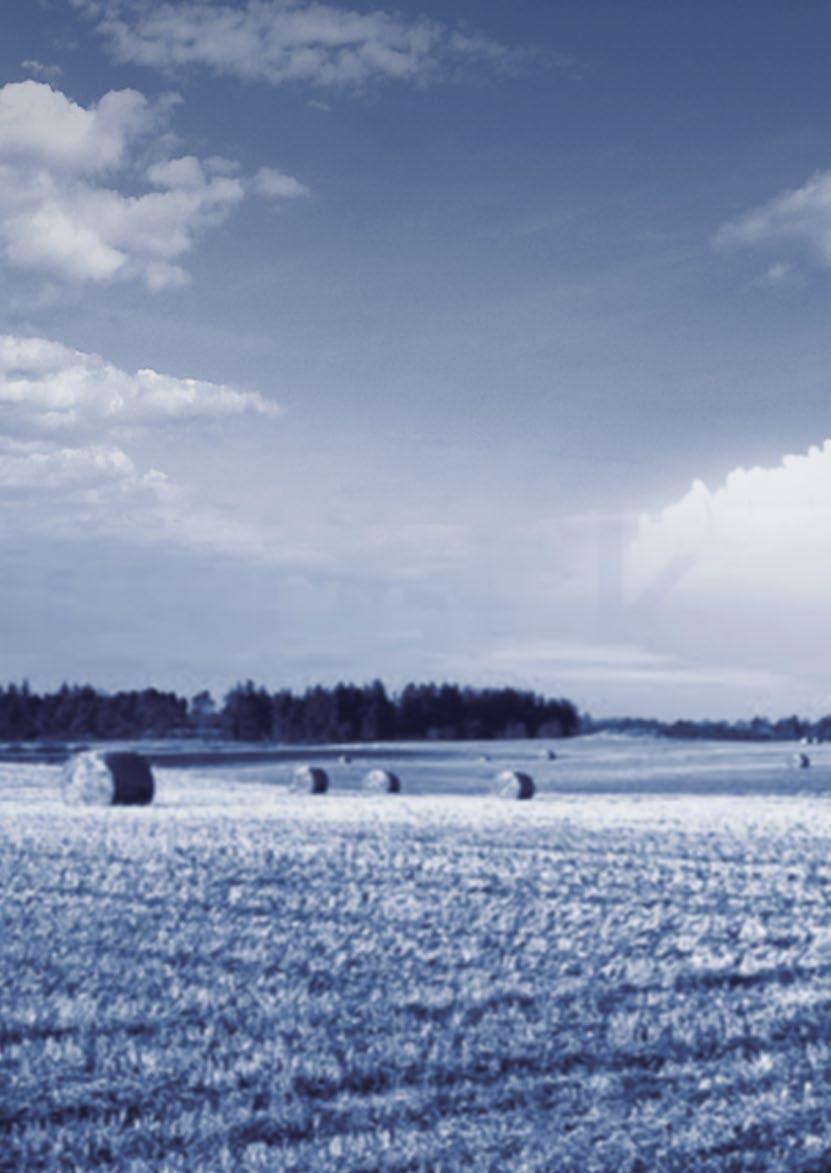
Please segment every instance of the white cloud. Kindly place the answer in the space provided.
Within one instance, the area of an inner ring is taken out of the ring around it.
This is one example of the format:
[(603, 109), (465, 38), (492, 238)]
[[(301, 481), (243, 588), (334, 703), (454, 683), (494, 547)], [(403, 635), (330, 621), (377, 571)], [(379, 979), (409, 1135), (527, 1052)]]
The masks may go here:
[(542, 640), (526, 643), (514, 643), (499, 647), (490, 654), (489, 659), (495, 665), (537, 667), (550, 667), (593, 670), (597, 668), (612, 668), (623, 670), (666, 668), (672, 663), (671, 657), (629, 644), (605, 644), (563, 640)]
[(293, 177), (272, 168), (262, 167), (252, 180), (252, 188), (255, 193), (267, 198), (296, 198), (305, 196), (309, 194), (308, 189)]
[(41, 80), (49, 82), (56, 82), (60, 80), (63, 75), (63, 71), (61, 67), (55, 64), (50, 64), (44, 63), (36, 59), (25, 59), (20, 64), (21, 68), (33, 76)]
[(129, 455), (116, 445), (100, 444), (70, 447), (48, 442), (23, 442), (0, 436), (0, 535), (7, 539), (15, 537), (55, 539), (101, 538), (146, 545), (169, 544), (262, 561), (270, 554), (263, 533), (243, 520), (193, 502), (189, 493), (156, 469), (139, 470)]
[(202, 188), (206, 182), (206, 174), (200, 161), (195, 156), (186, 156), (162, 161), (150, 166), (147, 171), (147, 179), (157, 187), (168, 190), (196, 191)]
[[(751, 247), (778, 250), (784, 247), (811, 264), (824, 268), (831, 267), (831, 170), (817, 173), (801, 187), (786, 191), (758, 208), (752, 210), (720, 228), (715, 239), (717, 246), (727, 248)], [(789, 267), (781, 262), (768, 271), (771, 280), (778, 281), (789, 272)]]
[(234, 164), (218, 158), (201, 162), (192, 155), (158, 161), (145, 170), (143, 180), (152, 190), (127, 195), (104, 181), (114, 172), (125, 171), (134, 187), (143, 137), (166, 118), (171, 103), (152, 106), (134, 90), (112, 91), (86, 109), (47, 85), (30, 81), (0, 87), (0, 256), (12, 267), (33, 269), (68, 280), (104, 283), (139, 278), (151, 291), (183, 284), (188, 278), (180, 262), (204, 230), (221, 224), (249, 192), (287, 198), (305, 192), (297, 181), (265, 168), (250, 182), (234, 174)]
[(17, 441), (7, 437), (0, 437), (0, 486), (5, 489), (45, 490), (99, 487), (104, 483), (121, 484), (128, 482), (134, 488), (142, 484), (155, 487), (163, 483), (164, 479), (159, 473), (151, 473), (143, 478), (138, 477), (132, 461), (121, 449), (104, 445), (93, 445), (85, 447), (64, 447), (51, 443)]
[(480, 666), (489, 672), (491, 679), (510, 677), (534, 682), (534, 686), (543, 690), (584, 688), (589, 685), (614, 685), (653, 686), (659, 688), (697, 687), (720, 688), (742, 687), (757, 690), (787, 683), (786, 677), (770, 672), (738, 667), (716, 662), (691, 662), (680, 657), (628, 644), (585, 643), (543, 640), (498, 646), (480, 659)]
[[(233, 501), (234, 494), (210, 475), (194, 476), (193, 456), (212, 468), (215, 440), (190, 428), (185, 483), (146, 463), (155, 459), (159, 432), (149, 430), (184, 421), (231, 420), (248, 412), (270, 419), (281, 410), (258, 393), (220, 384), (168, 375), (146, 368), (130, 374), (102, 358), (41, 337), (0, 336), (0, 537), (43, 540), (90, 538), (200, 550), (265, 566), (320, 565), (326, 558), (292, 541), (276, 526), (257, 520), (255, 511)], [(127, 438), (150, 457), (141, 457), (121, 446)]]
[(115, 58), (175, 72), (186, 66), (200, 65), (218, 73), (271, 83), (304, 82), (323, 87), (357, 87), (376, 79), (422, 82), (440, 76), (469, 61), (483, 61), (505, 68), (517, 61), (519, 54), (481, 35), (421, 17), (408, 19), (378, 10), (358, 11), (306, 0), (250, 0), (238, 6), (184, 0), (178, 3), (148, 3), (143, 0), (73, 0), (74, 5), (92, 17)]
[[(142, 438), (138, 428), (191, 419), (225, 419), (251, 412), (267, 417), (279, 414), (279, 408), (256, 393), (195, 379), (179, 378), (147, 369), (130, 374), (103, 359), (42, 338), (0, 335), (0, 410), (6, 434), (0, 434), (0, 536), (53, 538), (96, 537), (149, 545), (161, 543), (272, 563), (293, 557), (266, 529), (232, 509), (220, 507), (154, 468), (141, 469), (116, 437)], [(45, 429), (52, 433), (48, 439), (30, 437)], [(61, 443), (51, 437), (61, 432)]]
[(10, 83), (0, 88), (0, 157), (69, 170), (81, 174), (90, 174), (119, 167), (124, 164), (128, 143), (151, 130), (159, 117), (158, 109), (151, 106), (143, 95), (133, 90), (112, 91), (88, 108), (76, 104), (59, 91), (43, 83), (30, 80), (19, 83)]
[(807, 599), (825, 600), (831, 588), (831, 439), (801, 455), (787, 455), (777, 468), (737, 468), (728, 475), (723, 485), (714, 492), (698, 480), (683, 498), (654, 517), (642, 517), (630, 560), (631, 570), (640, 580), (647, 580), (674, 558), (689, 557), (691, 565), (687, 579), (679, 584), (678, 591), (735, 601), (764, 600), (781, 609)]
[(0, 335), (0, 404), (36, 425), (53, 428), (69, 425), (135, 423), (146, 424), (188, 417), (222, 417), (251, 412), (267, 415), (277, 415), (280, 409), (257, 393), (241, 391), (232, 387), (190, 378), (179, 378), (146, 368), (130, 375), (97, 355), (84, 353), (42, 338)]

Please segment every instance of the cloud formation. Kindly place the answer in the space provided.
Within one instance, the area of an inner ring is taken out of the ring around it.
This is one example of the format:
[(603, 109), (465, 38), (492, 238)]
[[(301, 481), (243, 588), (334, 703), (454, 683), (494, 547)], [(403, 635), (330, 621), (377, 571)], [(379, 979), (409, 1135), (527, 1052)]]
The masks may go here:
[(63, 75), (63, 69), (59, 66), (55, 64), (44, 63), (36, 59), (29, 58), (21, 61), (20, 65), (23, 70), (35, 77), (48, 82), (56, 82), (60, 80)]
[(160, 119), (159, 107), (153, 107), (141, 93), (130, 89), (109, 92), (88, 108), (75, 103), (61, 92), (44, 83), (29, 80), (19, 83), (10, 83), (0, 88), (0, 155), (7, 161), (17, 160), (32, 165), (42, 165), (55, 170), (62, 169), (74, 174), (93, 174), (119, 167), (124, 164), (128, 146), (136, 138), (151, 131)]
[(269, 198), (295, 199), (309, 194), (308, 189), (295, 178), (273, 168), (263, 167), (257, 172), (252, 181), (252, 189), (256, 194)]
[[(817, 173), (799, 188), (786, 191), (759, 207), (722, 226), (716, 235), (716, 245), (725, 248), (760, 248), (776, 250), (786, 249), (805, 262), (821, 268), (831, 268), (831, 170)], [(775, 282), (788, 273), (788, 266), (779, 263), (769, 271), (769, 277)]]
[(163, 428), (177, 421), (225, 420), (251, 412), (269, 419), (281, 410), (258, 393), (195, 379), (181, 378), (145, 369), (130, 374), (95, 354), (89, 354), (43, 338), (0, 335), (0, 502), (0, 537), (57, 539), (87, 537), (148, 545), (162, 543), (260, 562), (290, 557), (261, 526), (200, 496), (155, 467), (146, 468), (121, 446), (126, 436), (139, 441), (149, 428)]
[(161, 423), (177, 418), (215, 418), (254, 412), (263, 415), (278, 415), (280, 409), (257, 393), (191, 378), (180, 378), (146, 369), (130, 374), (95, 354), (88, 354), (43, 338), (0, 335), (0, 404), (36, 426), (52, 428), (82, 424)]
[[(0, 87), (0, 256), (12, 267), (37, 270), (66, 280), (100, 283), (139, 279), (152, 291), (183, 284), (188, 278), (179, 260), (193, 248), (198, 234), (222, 223), (249, 193), (277, 199), (305, 194), (305, 189), (290, 177), (264, 168), (253, 181), (238, 177), (227, 160), (184, 157), (141, 164), (145, 136), (162, 126), (169, 114), (170, 102), (153, 104), (135, 90), (110, 91), (90, 107), (81, 106), (48, 85), (30, 80)], [(114, 173), (151, 190), (127, 195), (112, 185)]]
[(637, 578), (647, 579), (660, 571), (660, 567), (681, 556), (691, 559), (689, 577), (678, 590), (734, 602), (763, 599), (779, 610), (809, 599), (827, 600), (831, 583), (831, 439), (819, 447), (812, 447), (804, 454), (785, 456), (777, 468), (734, 469), (715, 492), (697, 480), (684, 497), (654, 517), (642, 517), (637, 538), (630, 552), (630, 565)]
[(508, 47), (469, 30), (451, 27), (422, 17), (408, 19), (378, 10), (358, 11), (306, 0), (247, 0), (242, 5), (206, 4), (192, 0), (156, 3), (145, 0), (73, 0), (74, 5), (92, 18), (116, 60), (154, 67), (174, 74), (189, 66), (201, 66), (219, 74), (274, 84), (301, 82), (321, 87), (359, 87), (374, 80), (395, 80), (421, 83), (439, 78), (473, 60), (508, 69), (520, 56)]
[(0, 436), (0, 536), (8, 540), (17, 537), (55, 539), (101, 538), (143, 545), (169, 544), (261, 561), (269, 552), (262, 533), (241, 519), (193, 502), (189, 493), (157, 469), (139, 470), (131, 457), (115, 444), (65, 446), (49, 441), (22, 441)]

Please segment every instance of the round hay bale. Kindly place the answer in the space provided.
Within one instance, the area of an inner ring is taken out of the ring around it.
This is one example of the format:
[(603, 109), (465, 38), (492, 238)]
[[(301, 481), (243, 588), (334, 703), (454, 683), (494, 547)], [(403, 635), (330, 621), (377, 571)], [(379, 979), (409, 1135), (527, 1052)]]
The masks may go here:
[(62, 783), (63, 795), (66, 802), (73, 805), (146, 805), (152, 802), (155, 790), (154, 778), (150, 765), (141, 754), (125, 751), (104, 752), (91, 751), (77, 754), (68, 760), (64, 768)]
[(329, 777), (326, 771), (319, 767), (308, 765), (301, 765), (294, 770), (291, 783), (291, 790), (296, 793), (325, 794), (329, 787)]
[(401, 792), (401, 785), (399, 777), (393, 772), (380, 768), (376, 768), (369, 771), (364, 778), (363, 785), (365, 790), (380, 793), (397, 794)]
[(521, 771), (505, 770), (497, 776), (495, 785), (497, 794), (501, 797), (523, 800), (529, 800), (534, 797), (535, 789), (534, 781), (530, 775)]
[(811, 764), (811, 760), (808, 754), (799, 752), (793, 755), (792, 762), (793, 766), (797, 768), (804, 769), (809, 768)]

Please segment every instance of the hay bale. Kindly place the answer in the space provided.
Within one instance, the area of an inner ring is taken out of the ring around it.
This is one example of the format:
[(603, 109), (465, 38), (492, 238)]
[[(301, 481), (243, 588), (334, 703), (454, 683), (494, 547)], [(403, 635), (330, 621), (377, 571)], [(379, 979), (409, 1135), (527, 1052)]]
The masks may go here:
[(324, 769), (306, 764), (296, 768), (293, 774), (290, 789), (295, 793), (325, 794), (329, 787), (329, 776)]
[(107, 752), (90, 751), (77, 754), (68, 760), (64, 768), (62, 783), (63, 795), (66, 802), (73, 805), (146, 805), (152, 802), (155, 790), (154, 778), (150, 765), (142, 755), (129, 751)]
[(557, 756), (556, 752), (552, 749), (548, 748), (540, 752), (540, 757), (545, 760), (556, 760)]
[(369, 771), (364, 778), (363, 785), (365, 790), (380, 793), (397, 794), (401, 792), (401, 785), (399, 777), (393, 772), (380, 768), (376, 768)]
[(792, 762), (794, 767), (802, 769), (809, 768), (811, 764), (811, 760), (808, 754), (799, 752), (793, 755)]
[(341, 754), (338, 759), (339, 763), (342, 764), (347, 765), (352, 763), (352, 757), (348, 754)]
[(529, 800), (534, 797), (535, 787), (532, 777), (527, 773), (520, 771), (505, 770), (497, 776), (495, 784), (496, 793), (501, 797), (523, 800)]

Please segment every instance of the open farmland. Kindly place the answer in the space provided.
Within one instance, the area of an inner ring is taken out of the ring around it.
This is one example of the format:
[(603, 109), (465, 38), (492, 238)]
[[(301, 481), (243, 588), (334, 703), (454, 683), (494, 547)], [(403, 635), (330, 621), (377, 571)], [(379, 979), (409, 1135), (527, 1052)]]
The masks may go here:
[[(831, 1167), (831, 802), (831, 769), (819, 748), (811, 771), (789, 770), (787, 746), (682, 747), (589, 738), (563, 747), (562, 760), (531, 767), (532, 747), (490, 746), (494, 761), (481, 764), (471, 747), (391, 757), (406, 786), (402, 797), (357, 794), (360, 762), (332, 768), (336, 791), (325, 798), (287, 794), (285, 764), (159, 770), (158, 802), (149, 809), (64, 809), (54, 766), (0, 765), (0, 1168), (251, 1169), (488, 1169), (553, 1170), (826, 1169)], [(493, 771), (507, 763), (533, 769), (543, 791), (531, 804), (508, 803), (481, 796)]]

